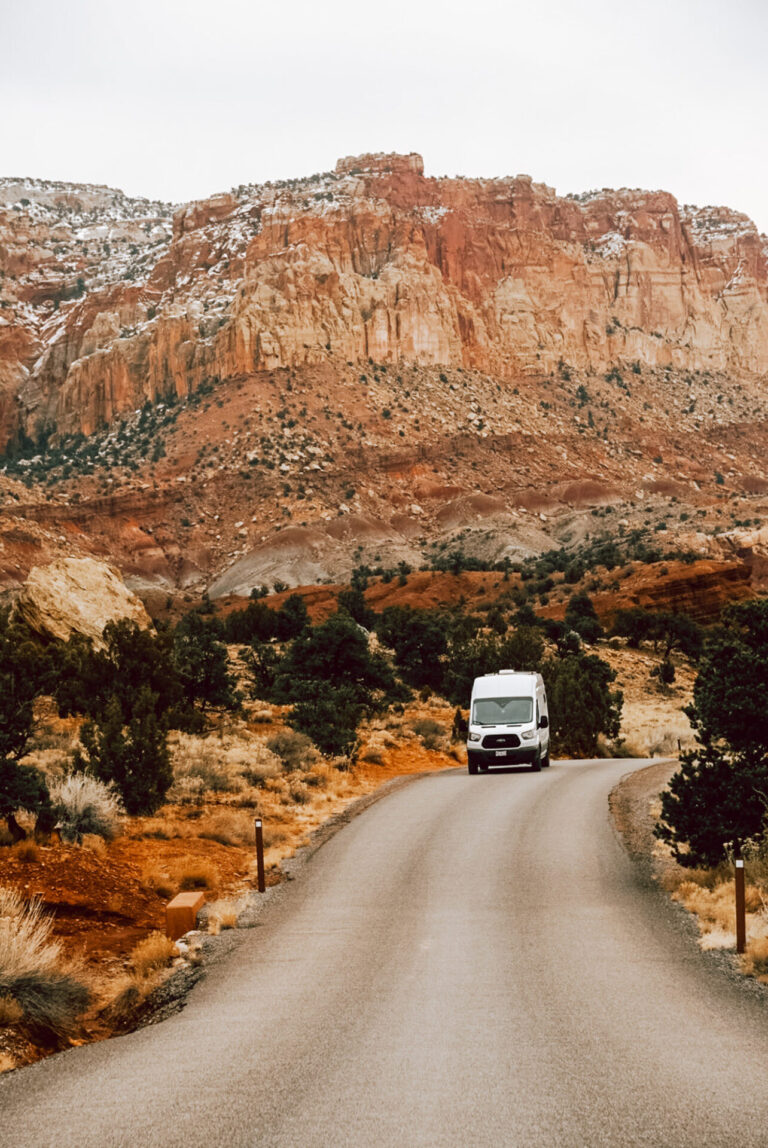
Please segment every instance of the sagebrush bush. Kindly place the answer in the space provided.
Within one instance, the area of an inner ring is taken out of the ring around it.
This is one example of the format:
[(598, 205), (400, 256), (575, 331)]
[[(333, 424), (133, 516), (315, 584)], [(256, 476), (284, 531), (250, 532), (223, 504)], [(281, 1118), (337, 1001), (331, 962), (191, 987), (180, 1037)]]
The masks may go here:
[(308, 769), (318, 758), (318, 754), (310, 738), (306, 735), (295, 730), (285, 728), (279, 731), (269, 739), (266, 744), (268, 750), (279, 758), (286, 770)]
[(85, 834), (94, 835), (110, 841), (118, 834), (124, 809), (118, 793), (114, 786), (81, 772), (76, 772), (49, 784), (49, 790), (56, 820), (63, 840), (81, 843)]
[(446, 735), (446, 729), (442, 724), (431, 718), (413, 720), (411, 727), (420, 739), (425, 748), (432, 750), (436, 750), (442, 747), (445, 741)]
[[(43, 915), (41, 902), (37, 901), (26, 902), (16, 890), (0, 886), (0, 998), (15, 1002), (25, 1024), (35, 1033), (47, 1039), (69, 1035), (75, 1030), (77, 1021), (91, 1003), (91, 991), (61, 964), (60, 944), (51, 940), (52, 919)], [(6, 1014), (12, 1006), (5, 1003)]]
[(235, 792), (240, 786), (239, 779), (218, 756), (214, 746), (203, 743), (198, 745), (181, 761), (174, 768), (174, 786), (169, 795), (169, 799), (173, 799), (173, 793), (180, 782), (197, 782), (203, 790), (216, 793)]

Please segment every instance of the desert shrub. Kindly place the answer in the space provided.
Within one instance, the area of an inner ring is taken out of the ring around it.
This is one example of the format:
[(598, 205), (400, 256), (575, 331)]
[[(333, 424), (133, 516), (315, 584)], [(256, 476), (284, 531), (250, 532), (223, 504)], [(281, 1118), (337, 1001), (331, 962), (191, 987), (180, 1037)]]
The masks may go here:
[(72, 773), (62, 779), (52, 782), (50, 786), (51, 801), (62, 839), (81, 843), (85, 834), (96, 835), (106, 840), (111, 840), (118, 834), (123, 807), (115, 787), (83, 773)]
[(188, 751), (188, 755), (177, 765), (174, 771), (175, 778), (174, 785), (183, 780), (202, 782), (202, 790), (217, 793), (236, 792), (240, 787), (239, 779), (218, 757), (215, 745), (203, 743)]
[(173, 874), (175, 876), (180, 890), (207, 889), (212, 889), (217, 887), (220, 881), (220, 874), (215, 865), (204, 859), (186, 858), (175, 867)]
[(164, 899), (169, 899), (173, 897), (177, 889), (176, 882), (165, 867), (156, 865), (148, 865), (142, 871), (141, 882), (144, 887), (155, 892)]
[(311, 799), (311, 794), (309, 788), (301, 781), (295, 780), (290, 783), (289, 790), (290, 800), (296, 804), (307, 804)]
[(268, 779), (277, 775), (281, 768), (281, 759), (272, 751), (265, 749), (259, 759), (251, 762), (241, 770), (241, 776), (247, 784), (255, 788), (263, 786)]
[(425, 748), (432, 750), (440, 749), (444, 745), (446, 734), (445, 726), (431, 718), (428, 718), (414, 720), (410, 726), (420, 739)]
[(176, 952), (175, 943), (158, 930), (144, 938), (134, 946), (128, 958), (130, 967), (137, 976), (145, 977), (156, 970), (165, 967)]
[(244, 812), (235, 810), (219, 810), (199, 820), (196, 826), (196, 835), (201, 838), (212, 840), (224, 845), (245, 845), (252, 844), (254, 840), (254, 832), (253, 821), (250, 815)]
[(748, 975), (757, 977), (768, 975), (768, 937), (764, 936), (749, 940), (745, 954), (742, 960), (743, 971)]
[(318, 756), (310, 738), (305, 734), (293, 729), (282, 729), (266, 741), (266, 748), (278, 758), (286, 770), (309, 769), (317, 760)]
[(38, 861), (40, 856), (40, 852), (35, 840), (27, 840), (19, 841), (14, 850), (14, 854), (17, 860), (26, 863), (33, 863)]
[(26, 902), (17, 891), (0, 886), (0, 997), (14, 1000), (22, 1012), (24, 1022), (36, 1033), (57, 1037), (68, 1035), (75, 1029), (76, 1023), (91, 1002), (91, 991), (70, 973), (60, 967), (60, 945), (51, 939), (52, 918), (44, 917), (40, 901)]
[(237, 927), (238, 918), (241, 911), (241, 905), (237, 902), (230, 900), (218, 900), (208, 906), (208, 924), (209, 932), (217, 933), (221, 930), (233, 929)]
[(368, 748), (361, 756), (361, 760), (368, 763), (378, 765), (384, 765), (384, 755), (380, 750), (373, 748)]

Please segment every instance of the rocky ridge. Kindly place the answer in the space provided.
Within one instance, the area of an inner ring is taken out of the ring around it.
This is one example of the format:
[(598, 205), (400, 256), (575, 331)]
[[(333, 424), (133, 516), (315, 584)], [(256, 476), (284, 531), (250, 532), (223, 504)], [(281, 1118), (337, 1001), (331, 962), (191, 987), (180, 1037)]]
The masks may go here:
[(681, 207), (670, 193), (610, 189), (567, 198), (524, 175), (497, 179), (426, 178), (420, 156), (369, 155), (341, 160), (333, 172), (278, 184), (248, 185), (175, 210), (169, 235), (169, 205), (132, 200), (106, 189), (6, 180), (0, 184), (0, 249), (3, 378), (26, 434), (53, 423), (59, 431), (91, 431), (117, 414), (170, 394), (183, 396), (204, 380), (273, 369), (366, 360), (390, 364), (400, 361), (478, 369), (504, 379), (547, 374), (560, 362), (601, 371), (623, 358), (654, 366), (762, 373), (768, 370), (768, 268), (765, 239), (746, 216), (724, 208)]
[(419, 155), (347, 157), (332, 172), (278, 184), (248, 185), (177, 210), (101, 188), (0, 180), (0, 415), (10, 446), (0, 465), (0, 584), (19, 585), (31, 566), (68, 553), (115, 561), (132, 585), (242, 592), (261, 582), (300, 583), (344, 579), (359, 562), (420, 565), (455, 547), (488, 561), (513, 559), (599, 534), (644, 529), (656, 540), (719, 560), (748, 562), (756, 583), (768, 582), (765, 372), (768, 368), (766, 242), (747, 218), (729, 209), (680, 207), (668, 193), (607, 190), (566, 198), (524, 176), (494, 180), (426, 179)]

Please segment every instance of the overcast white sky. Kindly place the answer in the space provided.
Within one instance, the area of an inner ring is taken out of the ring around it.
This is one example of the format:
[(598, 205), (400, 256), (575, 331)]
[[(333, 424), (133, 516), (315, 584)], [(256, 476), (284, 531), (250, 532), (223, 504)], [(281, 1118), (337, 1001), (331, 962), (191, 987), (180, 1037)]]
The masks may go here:
[(764, 133), (768, 106), (768, 0), (433, 0), (213, 0), (0, 0), (0, 174), (104, 183), (138, 194), (178, 201), (205, 196), (239, 183), (296, 176), (329, 169), (339, 156), (377, 150), (421, 151), (429, 174), (503, 175), (525, 172), (565, 193), (603, 186), (665, 188), (684, 202), (725, 204), (748, 213), (768, 232), (768, 150)]

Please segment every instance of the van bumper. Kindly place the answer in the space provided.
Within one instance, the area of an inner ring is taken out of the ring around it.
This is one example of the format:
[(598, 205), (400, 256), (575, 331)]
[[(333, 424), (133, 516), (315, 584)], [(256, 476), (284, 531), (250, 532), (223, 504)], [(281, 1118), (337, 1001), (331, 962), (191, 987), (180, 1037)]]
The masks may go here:
[(507, 748), (503, 750), (489, 750), (467, 745), (468, 761), (482, 769), (492, 766), (499, 766), (521, 764), (533, 764), (539, 753), (539, 747), (535, 745), (530, 747), (526, 746), (515, 748)]

